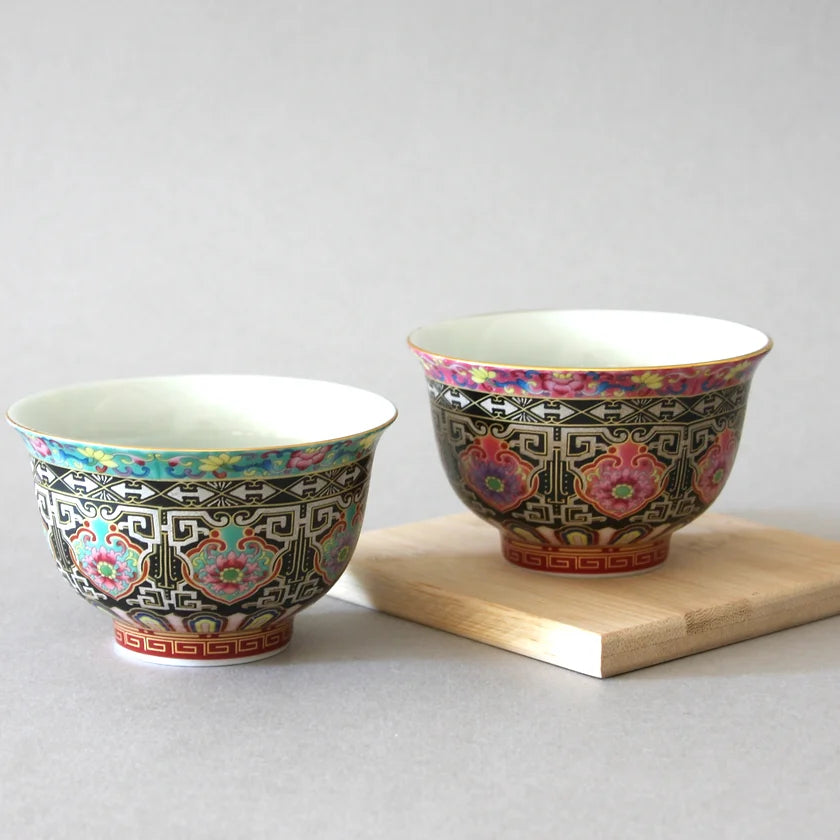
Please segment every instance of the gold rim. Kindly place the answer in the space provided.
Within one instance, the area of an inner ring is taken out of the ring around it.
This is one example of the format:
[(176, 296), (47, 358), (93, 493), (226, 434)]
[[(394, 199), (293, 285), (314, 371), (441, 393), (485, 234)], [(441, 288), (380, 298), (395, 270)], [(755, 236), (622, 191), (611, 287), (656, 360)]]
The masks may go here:
[[(764, 331), (736, 322), (705, 316), (695, 316), (703, 317), (756, 330), (768, 340), (760, 349), (746, 354), (712, 360), (671, 365), (627, 366), (569, 367), (541, 366), (527, 366), (481, 360), (468, 359), (445, 355), (420, 346), (413, 341), (412, 337), (419, 331), (435, 324), (418, 327), (411, 331), (406, 340), (409, 348), (439, 359), (470, 365), (513, 370), (521, 369), (551, 372), (582, 372), (617, 371), (634, 372), (675, 370), (724, 364), (755, 359), (767, 354), (773, 348), (773, 341)], [(511, 315), (577, 311), (575, 310), (508, 310), (447, 320), (453, 322), (468, 321), (478, 318)], [(671, 315), (681, 315), (685, 313), (657, 313)], [(598, 310), (578, 310), (582, 311), (600, 311)], [(605, 311), (620, 311), (618, 310), (601, 310)]]
[[(389, 399), (373, 392), (354, 386), (347, 386), (323, 380), (324, 384), (337, 385), (354, 389), (381, 399), (391, 407), (393, 413), (389, 419), (381, 424), (353, 434), (326, 439), (302, 442), (297, 444), (255, 446), (243, 448), (207, 449), (127, 446), (52, 435), (25, 425), (14, 420), (9, 413), (15, 404), (29, 397), (24, 397), (14, 403), (5, 413), (5, 419), (13, 428), (21, 430), (35, 436), (64, 443), (130, 452), (187, 454), (192, 453), (224, 454), (257, 452), (275, 449), (291, 449), (308, 448), (347, 441), (381, 432), (394, 423), (399, 415), (398, 409)], [(136, 381), (142, 379), (167, 378), (178, 378), (174, 377), (139, 377), (83, 383), (89, 385)], [(72, 390), (75, 386), (67, 386), (66, 389), (61, 388), (48, 390), (31, 396), (46, 395), (60, 390)], [(292, 377), (276, 377), (264, 374), (265, 379), (295, 379)], [(236, 374), (220, 374), (220, 376), (239, 376)], [(322, 381), (322, 380), (304, 380), (302, 381)], [(258, 374), (252, 376), (264, 376)]]

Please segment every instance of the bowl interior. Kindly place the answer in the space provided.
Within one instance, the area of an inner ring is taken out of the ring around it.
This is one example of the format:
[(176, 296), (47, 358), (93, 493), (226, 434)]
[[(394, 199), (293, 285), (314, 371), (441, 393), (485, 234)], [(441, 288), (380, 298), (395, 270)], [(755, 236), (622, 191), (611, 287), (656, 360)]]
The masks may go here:
[(256, 448), (276, 448), (357, 436), (389, 424), (397, 414), (393, 405), (382, 396), (350, 386), (314, 380), (261, 376), (193, 375), (93, 382), (33, 395), (16, 402), (7, 412), (11, 424), (52, 439), (94, 443), (118, 448), (176, 450), (234, 450)]
[(700, 364), (752, 355), (769, 348), (769, 337), (759, 330), (733, 322), (701, 316), (659, 312), (607, 310), (548, 310), (483, 315), (451, 320), (418, 329), (409, 338), (410, 343), (419, 350), (456, 360), (529, 369), (550, 368), (568, 369), (653, 368)]

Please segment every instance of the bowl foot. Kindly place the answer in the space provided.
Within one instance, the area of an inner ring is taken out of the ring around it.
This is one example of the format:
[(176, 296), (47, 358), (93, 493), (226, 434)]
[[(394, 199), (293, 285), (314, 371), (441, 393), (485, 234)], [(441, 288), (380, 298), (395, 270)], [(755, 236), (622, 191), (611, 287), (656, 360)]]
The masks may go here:
[(119, 652), (133, 659), (160, 664), (182, 666), (215, 666), (246, 663), (270, 657), (282, 651), (290, 642), (293, 630), (293, 618), (269, 629), (217, 634), (165, 633), (148, 631), (120, 622), (114, 622), (115, 646)]
[(503, 533), (502, 540), (502, 553), (508, 561), (523, 568), (571, 577), (609, 577), (630, 575), (648, 571), (662, 564), (668, 556), (670, 535), (655, 541), (635, 544), (593, 547), (555, 546), (517, 541)]

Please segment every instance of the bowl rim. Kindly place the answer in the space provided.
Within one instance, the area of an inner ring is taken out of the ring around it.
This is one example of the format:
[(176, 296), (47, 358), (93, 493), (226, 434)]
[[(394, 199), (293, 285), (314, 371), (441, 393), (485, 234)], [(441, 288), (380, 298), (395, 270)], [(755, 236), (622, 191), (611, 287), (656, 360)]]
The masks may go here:
[[(444, 319), (414, 328), (405, 339), (412, 352), (443, 360), (467, 365), (512, 370), (530, 370), (550, 372), (581, 372), (616, 371), (633, 372), (679, 370), (706, 367), (759, 359), (771, 351), (774, 345), (772, 338), (765, 331), (737, 321), (692, 313), (675, 312), (662, 310), (610, 309), (570, 309), (545, 308), (541, 309), (500, 310)], [(421, 346), (413, 339), (421, 330), (448, 323), (466, 322), (481, 318), (515, 315), (532, 315), (554, 313), (603, 313), (650, 314), (670, 316), (687, 316), (707, 319), (754, 330), (764, 336), (767, 341), (757, 350), (739, 355), (678, 364), (602, 366), (577, 367), (571, 366), (530, 366), (450, 356)]]
[[(128, 452), (140, 452), (152, 454), (169, 453), (231, 454), (270, 451), (298, 450), (362, 438), (379, 433), (394, 423), (399, 415), (396, 405), (389, 399), (376, 392), (356, 386), (338, 382), (304, 377), (291, 377), (261, 374), (222, 373), (218, 374), (194, 373), (122, 377), (94, 380), (87, 380), (68, 385), (37, 391), (15, 400), (5, 411), (5, 419), (10, 426), (25, 436), (41, 438), (63, 444), (79, 445), (113, 451)], [(380, 399), (390, 407), (391, 414), (387, 420), (375, 426), (365, 428), (353, 433), (330, 438), (281, 444), (243, 447), (208, 447), (200, 448), (127, 445), (52, 434), (20, 423), (12, 417), (13, 410), (23, 401), (92, 386), (104, 386), (143, 381), (200, 378), (218, 377), (234, 379), (260, 379), (291, 382), (307, 382), (350, 389)]]

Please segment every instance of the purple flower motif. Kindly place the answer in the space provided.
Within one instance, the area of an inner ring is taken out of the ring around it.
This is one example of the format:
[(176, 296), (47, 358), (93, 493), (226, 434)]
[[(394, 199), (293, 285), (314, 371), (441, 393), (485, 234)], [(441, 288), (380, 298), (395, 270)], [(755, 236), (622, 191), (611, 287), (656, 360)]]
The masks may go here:
[(350, 560), (356, 543), (358, 534), (354, 529), (345, 527), (343, 529), (333, 530), (323, 542), (321, 554), (318, 564), (319, 571), (329, 584), (334, 583), (343, 572)]
[(477, 439), (460, 454), (461, 474), (466, 485), (483, 501), (496, 511), (505, 512), (512, 510), (538, 491), (538, 482), (535, 467), (510, 450), (507, 443), (489, 435)]

